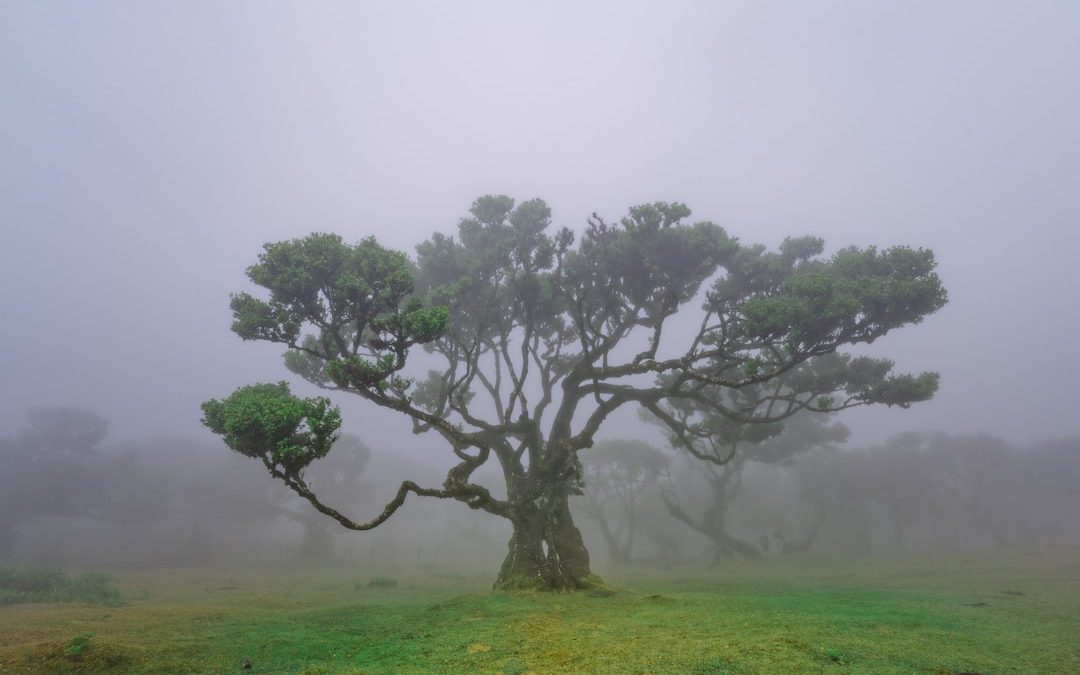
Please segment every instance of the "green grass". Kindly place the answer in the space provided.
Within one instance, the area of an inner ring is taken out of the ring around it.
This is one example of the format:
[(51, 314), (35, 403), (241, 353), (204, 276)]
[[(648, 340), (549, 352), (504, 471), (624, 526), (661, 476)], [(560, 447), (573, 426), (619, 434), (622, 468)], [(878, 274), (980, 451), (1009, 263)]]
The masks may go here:
[(1080, 554), (1012, 554), (890, 561), (796, 558), (664, 576), (645, 571), (606, 575), (622, 591), (614, 594), (491, 594), (488, 575), (439, 580), (395, 573), (399, 586), (367, 586), (371, 571), (226, 575), (213, 571), (128, 574), (118, 579), (130, 603), (113, 609), (89, 605), (19, 605), (0, 608), (0, 672), (391, 673), (874, 673), (1080, 673)]

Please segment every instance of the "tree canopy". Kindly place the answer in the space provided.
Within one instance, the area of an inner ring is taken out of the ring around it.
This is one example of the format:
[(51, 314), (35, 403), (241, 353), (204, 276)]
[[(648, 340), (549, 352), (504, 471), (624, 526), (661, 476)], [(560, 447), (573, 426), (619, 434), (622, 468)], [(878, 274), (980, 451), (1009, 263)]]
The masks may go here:
[[(518, 204), (504, 195), (478, 198), (453, 237), (437, 233), (417, 247), (414, 259), (368, 238), (351, 245), (335, 234), (319, 234), (267, 245), (247, 275), (264, 293), (233, 295), (234, 330), (241, 338), (285, 344), (287, 368), (323, 388), (350, 393), (411, 418), (415, 432), (441, 434), (458, 460), (440, 488), (422, 488), (406, 480), (382, 515), (369, 522), (357, 522), (322, 504), (303, 480), (303, 468), (320, 454), (315, 431), (244, 421), (227, 428), (212, 401), (204, 421), (234, 448), (260, 458), (293, 489), (348, 528), (368, 529), (387, 519), (410, 493), (454, 499), (512, 521), (514, 531), (498, 587), (581, 588), (597, 582), (566, 502), (581, 480), (579, 457), (615, 410), (637, 405), (657, 416), (678, 442), (701, 457), (715, 456), (715, 419), (750, 425), (776, 424), (800, 411), (832, 412), (873, 402), (904, 407), (931, 397), (939, 384), (936, 373), (893, 374), (891, 361), (839, 353), (841, 347), (872, 342), (895, 328), (919, 322), (947, 301), (930, 251), (916, 248), (846, 248), (826, 257), (821, 238), (787, 238), (776, 251), (741, 243), (713, 222), (687, 222), (691, 211), (683, 204), (656, 203), (634, 207), (617, 223), (592, 215), (580, 237), (568, 228), (552, 228), (550, 208), (538, 198)], [(472, 479), (476, 469), (494, 457), (506, 481), (501, 497)], [(244, 393), (292, 410), (311, 403), (286, 403), (279, 385), (257, 385)], [(280, 460), (282, 442), (294, 444), (297, 434), (314, 445), (298, 444), (297, 462)], [(439, 363), (425, 375), (408, 365), (417, 346), (429, 351), (421, 366)], [(694, 330), (675, 329), (685, 315), (693, 315)], [(262, 403), (237, 417), (259, 419)]]

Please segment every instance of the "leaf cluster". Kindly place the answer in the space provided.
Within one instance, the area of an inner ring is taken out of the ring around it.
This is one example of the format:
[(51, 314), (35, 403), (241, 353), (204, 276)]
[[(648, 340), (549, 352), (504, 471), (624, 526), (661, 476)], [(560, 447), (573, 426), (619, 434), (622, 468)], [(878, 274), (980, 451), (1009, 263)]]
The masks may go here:
[(290, 476), (297, 476), (313, 461), (326, 455), (337, 438), (341, 420), (339, 409), (323, 397), (301, 398), (292, 395), (286, 382), (242, 386), (223, 400), (212, 399), (203, 403), (203, 424), (215, 433), (222, 436), (227, 446), (240, 454), (258, 459)]
[(806, 239), (801, 243), (789, 240), (781, 250), (780, 260), (795, 262), (790, 272), (771, 287), (756, 293), (741, 303), (740, 310), (747, 334), (760, 339), (781, 340), (790, 351), (810, 351), (818, 345), (840, 342), (871, 342), (892, 329), (914, 322), (944, 306), (946, 295), (933, 271), (935, 266), (933, 255), (929, 250), (894, 247), (881, 251), (874, 247), (863, 249), (849, 247), (838, 252), (828, 261), (808, 259), (805, 254), (815, 250)]
[(393, 373), (400, 369), (411, 346), (431, 342), (444, 333), (449, 320), (446, 307), (426, 307), (414, 293), (412, 265), (404, 254), (383, 247), (370, 237), (350, 246), (336, 234), (315, 233), (301, 239), (266, 244), (257, 264), (247, 268), (250, 280), (270, 291), (267, 301), (243, 292), (232, 296), (231, 305), (234, 315), (233, 331), (246, 340), (264, 340), (286, 344), (293, 350), (286, 364), (291, 370), (322, 384), (386, 388)]

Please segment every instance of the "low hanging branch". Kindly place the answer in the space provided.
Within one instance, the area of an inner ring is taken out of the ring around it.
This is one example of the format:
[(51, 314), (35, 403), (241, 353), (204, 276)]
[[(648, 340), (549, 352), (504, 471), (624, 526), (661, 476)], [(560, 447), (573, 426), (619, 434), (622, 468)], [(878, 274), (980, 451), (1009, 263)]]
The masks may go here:
[(479, 486), (471, 486), (454, 490), (422, 488), (415, 483), (407, 480), (402, 482), (393, 499), (385, 505), (383, 510), (377, 517), (365, 522), (354, 521), (337, 510), (322, 503), (310, 489), (301, 476), (286, 474), (265, 457), (262, 461), (272, 476), (280, 479), (299, 496), (306, 500), (318, 511), (332, 518), (345, 528), (356, 531), (363, 531), (373, 529), (389, 519), (404, 503), (409, 492), (422, 496), (463, 501), (473, 508), (481, 508), (496, 513), (504, 513), (504, 508), (500, 507), (487, 490)]
[(468, 483), (468, 475), (486, 459), (484, 453), (475, 457), (463, 456), (463, 461), (449, 471), (445, 489), (423, 488), (411, 481), (403, 481), (394, 498), (388, 502), (379, 516), (366, 522), (358, 522), (322, 502), (303, 479), (304, 469), (316, 459), (325, 456), (337, 438), (341, 420), (339, 410), (324, 398), (303, 399), (292, 395), (286, 383), (245, 386), (222, 401), (212, 400), (203, 404), (204, 424), (224, 437), (227, 445), (237, 452), (260, 460), (272, 476), (279, 479), (299, 496), (307, 501), (318, 511), (332, 518), (348, 529), (361, 531), (373, 529), (387, 520), (403, 505), (408, 494), (463, 501), (473, 508), (482, 509), (501, 515), (506, 512), (506, 505), (493, 498), (486, 488)]

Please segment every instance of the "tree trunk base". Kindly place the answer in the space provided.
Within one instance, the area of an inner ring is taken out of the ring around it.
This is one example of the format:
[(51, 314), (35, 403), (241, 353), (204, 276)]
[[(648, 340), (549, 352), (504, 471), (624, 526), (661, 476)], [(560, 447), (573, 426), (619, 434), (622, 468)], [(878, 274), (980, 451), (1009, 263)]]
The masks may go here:
[(612, 587), (607, 584), (603, 579), (594, 574), (571, 579), (562, 578), (554, 579), (537, 574), (522, 574), (505, 577), (501, 575), (494, 585), (492, 590), (502, 592), (520, 592), (524, 591), (547, 592), (569, 592), (599, 590), (604, 591), (613, 591)]
[(569, 592), (583, 590), (609, 590), (607, 584), (591, 572), (588, 552), (565, 504), (556, 502), (556, 509), (531, 511), (528, 516), (514, 520), (514, 531), (508, 546), (508, 552), (494, 586), (496, 591), (524, 591)]

